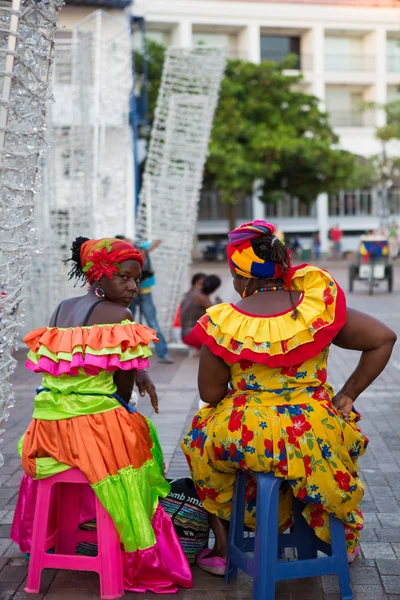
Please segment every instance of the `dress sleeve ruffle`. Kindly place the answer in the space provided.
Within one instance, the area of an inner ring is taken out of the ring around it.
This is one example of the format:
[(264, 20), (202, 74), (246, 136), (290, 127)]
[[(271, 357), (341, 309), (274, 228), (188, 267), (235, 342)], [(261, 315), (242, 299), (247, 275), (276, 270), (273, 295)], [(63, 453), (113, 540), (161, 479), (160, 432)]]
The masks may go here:
[(265, 317), (245, 313), (233, 305), (225, 303), (211, 307), (194, 328), (194, 332), (201, 341), (210, 348), (213, 353), (231, 364), (244, 360), (265, 364), (271, 367), (290, 366), (303, 363), (321, 352), (336, 336), (346, 322), (346, 301), (344, 292), (328, 272), (309, 265), (303, 265), (294, 269), (291, 290), (303, 292), (297, 305), (298, 315), (296, 321), (291, 317), (292, 309), (276, 315)]
[(152, 341), (158, 341), (154, 331), (144, 326), (127, 321), (118, 324), (112, 325), (96, 325), (88, 327), (63, 328), (42, 328), (31, 332), (23, 339), (30, 349), (26, 365), (28, 369), (36, 373), (46, 373), (54, 376), (67, 375), (78, 375), (81, 368), (88, 375), (96, 375), (102, 370), (109, 371), (139, 369), (144, 369), (148, 367), (148, 357), (152, 354), (148, 344)]

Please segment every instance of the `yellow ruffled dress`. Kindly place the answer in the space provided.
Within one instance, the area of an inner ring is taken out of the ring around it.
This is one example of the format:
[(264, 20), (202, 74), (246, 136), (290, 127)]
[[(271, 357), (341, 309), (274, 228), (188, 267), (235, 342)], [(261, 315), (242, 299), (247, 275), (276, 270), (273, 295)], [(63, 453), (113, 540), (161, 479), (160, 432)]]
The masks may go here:
[[(231, 372), (230, 391), (215, 409), (207, 405), (196, 414), (190, 430), (182, 442), (182, 448), (188, 460), (197, 491), (207, 511), (228, 520), (230, 516), (234, 481), (238, 469), (260, 472), (272, 472), (288, 481), (282, 489), (280, 507), (280, 527), (283, 531), (291, 524), (292, 495), (304, 502), (304, 516), (319, 538), (329, 543), (329, 512), (344, 522), (349, 553), (358, 545), (364, 517), (358, 507), (364, 492), (358, 473), (357, 460), (364, 453), (368, 440), (357, 427), (358, 413), (353, 412), (347, 424), (332, 405), (333, 389), (327, 382), (327, 362), (330, 344), (346, 321), (346, 303), (344, 293), (328, 273), (315, 267), (306, 265), (294, 269), (291, 288), (303, 293), (297, 306), (299, 316), (295, 321), (291, 316), (292, 310), (269, 317), (251, 315), (230, 304), (221, 304), (210, 308), (194, 329), (195, 333), (212, 351), (229, 365)], [(256, 512), (256, 489), (254, 480), (249, 476), (246, 497), (246, 525), (254, 527)]]

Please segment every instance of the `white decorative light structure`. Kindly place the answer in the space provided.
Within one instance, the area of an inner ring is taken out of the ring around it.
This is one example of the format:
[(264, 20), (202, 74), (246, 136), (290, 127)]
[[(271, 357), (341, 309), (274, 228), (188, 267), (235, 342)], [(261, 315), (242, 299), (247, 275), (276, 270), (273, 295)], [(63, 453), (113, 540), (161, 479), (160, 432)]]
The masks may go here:
[(157, 280), (156, 291), (154, 295), (160, 324), (167, 339), (171, 338), (173, 318), (183, 291), (191, 258), (203, 172), (215, 109), (217, 105), (219, 89), (225, 66), (225, 56), (223, 50), (198, 46), (192, 49), (171, 48), (167, 51), (141, 193), (137, 225), (137, 234), (140, 239), (160, 239), (163, 245), (151, 256)]
[(38, 235), (44, 251), (36, 263), (37, 285), (31, 292), (30, 328), (41, 326), (46, 323), (56, 306), (67, 297), (85, 292), (84, 288), (74, 288), (67, 276), (68, 267), (62, 262), (69, 257), (71, 242), (76, 236), (103, 237), (123, 234), (133, 236), (134, 217), (133, 164), (132, 136), (129, 121), (129, 101), (132, 88), (131, 37), (129, 22), (123, 12), (118, 19), (99, 9), (76, 24), (69, 39), (65, 37), (56, 43), (55, 75), (53, 85), (55, 102), (52, 106), (51, 127), (51, 143), (54, 150), (43, 166), (43, 184), (41, 192), (41, 210), (37, 221)]
[[(36, 245), (34, 222), (35, 192), (38, 185), (38, 171), (47, 122), (46, 105), (49, 99), (53, 56), (54, 36), (57, 26), (57, 15), (63, 4), (62, 0), (15, 0), (0, 3), (0, 284), (1, 288), (0, 305), (0, 436), (4, 431), (4, 424), (8, 417), (8, 411), (14, 400), (10, 378), (15, 369), (16, 363), (13, 354), (16, 347), (16, 328), (21, 325), (21, 315), (19, 308), (25, 296)], [(0, 465), (4, 459), (0, 454)]]

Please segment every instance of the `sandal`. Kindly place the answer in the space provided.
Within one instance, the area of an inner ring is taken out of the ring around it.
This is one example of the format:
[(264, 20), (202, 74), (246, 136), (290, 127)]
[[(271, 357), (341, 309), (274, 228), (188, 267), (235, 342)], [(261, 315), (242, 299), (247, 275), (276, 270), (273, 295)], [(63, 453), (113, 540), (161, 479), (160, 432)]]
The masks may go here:
[(357, 546), (355, 550), (351, 553), (348, 553), (348, 563), (351, 564), (352, 564), (359, 554), (361, 549), (360, 550), (360, 546)]
[(196, 562), (199, 568), (214, 575), (221, 576), (225, 576), (226, 565), (226, 561), (220, 557), (207, 558), (207, 555), (211, 552), (211, 548), (207, 548), (200, 552), (196, 559)]

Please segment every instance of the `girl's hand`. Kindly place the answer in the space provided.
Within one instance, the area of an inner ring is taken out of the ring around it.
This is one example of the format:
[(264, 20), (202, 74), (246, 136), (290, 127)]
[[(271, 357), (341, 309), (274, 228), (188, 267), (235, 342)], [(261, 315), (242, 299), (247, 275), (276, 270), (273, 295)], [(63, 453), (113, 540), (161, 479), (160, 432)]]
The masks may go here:
[(345, 421), (349, 421), (350, 414), (352, 410), (353, 406), (353, 399), (347, 395), (342, 392), (338, 392), (335, 396), (332, 401), (333, 404), (337, 410), (341, 415)]
[(150, 400), (154, 410), (157, 414), (159, 413), (158, 402), (158, 398), (155, 386), (150, 378), (146, 370), (141, 370), (136, 372), (136, 384), (138, 388), (140, 396), (144, 397), (146, 393), (150, 396)]

